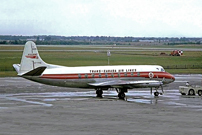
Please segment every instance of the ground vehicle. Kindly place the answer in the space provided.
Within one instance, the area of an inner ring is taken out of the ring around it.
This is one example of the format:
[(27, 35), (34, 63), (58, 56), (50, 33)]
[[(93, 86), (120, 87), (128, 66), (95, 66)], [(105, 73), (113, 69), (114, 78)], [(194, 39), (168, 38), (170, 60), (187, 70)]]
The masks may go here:
[(179, 92), (183, 95), (194, 95), (199, 94), (197, 95), (202, 96), (202, 87), (197, 85), (193, 86), (195, 85), (191, 85), (187, 86), (179, 86)]
[(179, 56), (183, 55), (183, 51), (181, 50), (173, 50), (170, 54), (170, 56)]

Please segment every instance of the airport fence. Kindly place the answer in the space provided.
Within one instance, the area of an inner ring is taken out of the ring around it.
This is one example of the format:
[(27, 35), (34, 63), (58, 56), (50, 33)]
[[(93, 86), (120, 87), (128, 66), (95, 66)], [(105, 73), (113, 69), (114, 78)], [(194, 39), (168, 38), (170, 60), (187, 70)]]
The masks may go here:
[[(202, 69), (202, 65), (170, 65), (168, 66), (162, 66), (166, 69)], [(6, 66), (0, 65), (0, 71), (15, 71), (15, 69), (11, 66), (7, 67), (9, 66)]]

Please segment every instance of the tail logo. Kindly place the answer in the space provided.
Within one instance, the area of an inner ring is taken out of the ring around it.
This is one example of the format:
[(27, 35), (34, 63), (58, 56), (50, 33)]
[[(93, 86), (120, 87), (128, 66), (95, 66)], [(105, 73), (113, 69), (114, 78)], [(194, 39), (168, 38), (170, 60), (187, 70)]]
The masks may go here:
[(27, 54), (29, 55), (25, 56), (26, 58), (37, 59), (38, 59), (38, 58), (37, 54)]

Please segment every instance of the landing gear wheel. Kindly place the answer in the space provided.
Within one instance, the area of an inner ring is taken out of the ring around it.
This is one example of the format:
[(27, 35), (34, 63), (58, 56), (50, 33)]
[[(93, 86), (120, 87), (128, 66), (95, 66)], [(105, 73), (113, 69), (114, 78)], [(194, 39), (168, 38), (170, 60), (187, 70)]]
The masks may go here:
[(198, 90), (198, 95), (201, 96), (202, 96), (202, 90)]
[(159, 92), (154, 92), (154, 95), (157, 96), (159, 95)]
[(118, 95), (119, 99), (120, 99), (124, 100), (125, 98), (125, 93), (124, 92), (120, 92)]
[(103, 91), (101, 90), (96, 90), (97, 97), (102, 98)]
[(189, 91), (189, 95), (195, 95), (195, 93), (193, 89), (190, 89)]

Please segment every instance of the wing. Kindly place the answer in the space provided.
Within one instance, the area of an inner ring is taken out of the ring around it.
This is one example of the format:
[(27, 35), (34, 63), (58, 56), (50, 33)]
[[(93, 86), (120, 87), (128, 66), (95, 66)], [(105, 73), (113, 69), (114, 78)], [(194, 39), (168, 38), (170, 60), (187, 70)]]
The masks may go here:
[(158, 87), (163, 85), (162, 81), (153, 80), (149, 80), (135, 81), (118, 80), (117, 80), (112, 81), (100, 82), (94, 83), (90, 83), (88, 84), (94, 87), (106, 87), (121, 88), (126, 88), (130, 89), (135, 88), (141, 88), (154, 87)]

